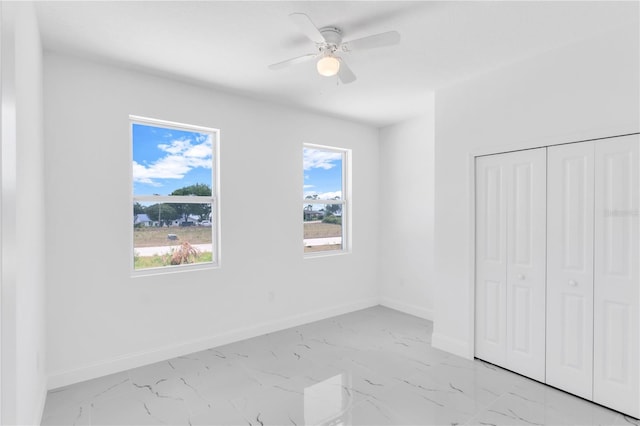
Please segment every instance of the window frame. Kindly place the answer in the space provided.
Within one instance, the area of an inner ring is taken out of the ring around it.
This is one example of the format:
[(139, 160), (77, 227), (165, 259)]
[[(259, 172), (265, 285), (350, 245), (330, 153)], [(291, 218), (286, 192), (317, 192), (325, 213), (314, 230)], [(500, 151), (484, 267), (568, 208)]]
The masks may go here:
[[(208, 262), (176, 265), (139, 269), (135, 269), (134, 227), (130, 226), (130, 269), (132, 277), (156, 275), (207, 269), (216, 269), (220, 267), (220, 235), (221, 231), (220, 206), (220, 130), (215, 128), (207, 127), (133, 115), (129, 115), (129, 173), (130, 209), (137, 202), (171, 203), (184, 204), (211, 204), (212, 222), (211, 230), (212, 244), (212, 260)], [(155, 195), (151, 194), (134, 195), (133, 168), (133, 150), (134, 146), (133, 129), (134, 124), (157, 127), (164, 129), (212, 134), (212, 154), (213, 158), (211, 170), (212, 187), (210, 196)]]
[(303, 197), (302, 199), (303, 205), (307, 204), (319, 205), (338, 204), (342, 206), (342, 218), (341, 229), (342, 247), (341, 249), (311, 252), (304, 252), (304, 219), (303, 222), (303, 258), (313, 258), (349, 254), (352, 252), (351, 237), (351, 231), (352, 227), (351, 220), (352, 213), (351, 200), (351, 173), (352, 149), (308, 143), (304, 143), (302, 157), (304, 162), (304, 148), (341, 153), (342, 157), (342, 185), (341, 190), (342, 196), (340, 200), (316, 200), (304, 198), (304, 164), (303, 167)]

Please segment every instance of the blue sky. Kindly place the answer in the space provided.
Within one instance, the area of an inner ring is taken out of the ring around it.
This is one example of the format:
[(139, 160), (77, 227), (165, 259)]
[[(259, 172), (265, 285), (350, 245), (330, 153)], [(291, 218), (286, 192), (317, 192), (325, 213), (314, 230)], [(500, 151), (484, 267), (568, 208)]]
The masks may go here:
[(342, 154), (338, 152), (318, 149), (304, 148), (303, 153), (304, 181), (304, 197), (311, 195), (318, 194), (320, 199), (329, 199), (338, 196), (342, 199)]
[(133, 136), (133, 187), (134, 195), (168, 195), (176, 189), (199, 183), (212, 186), (213, 137), (211, 134), (180, 130), (170, 129), (134, 123), (132, 128)]

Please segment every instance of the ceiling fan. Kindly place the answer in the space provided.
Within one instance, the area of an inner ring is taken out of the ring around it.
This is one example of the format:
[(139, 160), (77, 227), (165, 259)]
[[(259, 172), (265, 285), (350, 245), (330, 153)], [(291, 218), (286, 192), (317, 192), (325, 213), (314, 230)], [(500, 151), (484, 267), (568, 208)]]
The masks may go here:
[(354, 51), (394, 45), (400, 43), (400, 34), (396, 31), (390, 31), (344, 42), (342, 40), (342, 32), (339, 28), (330, 26), (318, 29), (307, 15), (303, 13), (293, 13), (288, 16), (307, 37), (316, 44), (317, 52), (304, 55), (270, 65), (270, 69), (277, 70), (308, 61), (317, 59), (317, 70), (320, 75), (329, 77), (337, 75), (343, 85), (357, 80), (355, 75), (338, 53), (349, 53)]

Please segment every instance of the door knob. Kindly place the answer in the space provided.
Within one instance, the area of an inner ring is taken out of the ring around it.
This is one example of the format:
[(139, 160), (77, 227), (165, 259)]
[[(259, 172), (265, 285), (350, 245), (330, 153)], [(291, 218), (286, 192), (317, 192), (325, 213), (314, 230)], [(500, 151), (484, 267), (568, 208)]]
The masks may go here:
[(578, 283), (577, 282), (573, 280), (569, 280), (568, 283), (569, 286), (573, 287), (577, 286)]

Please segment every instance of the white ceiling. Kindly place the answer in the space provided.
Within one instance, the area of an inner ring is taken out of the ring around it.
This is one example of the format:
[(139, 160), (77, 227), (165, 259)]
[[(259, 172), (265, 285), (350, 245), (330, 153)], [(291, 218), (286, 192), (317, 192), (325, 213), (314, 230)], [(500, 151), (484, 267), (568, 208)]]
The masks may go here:
[[(88, 1), (62, 2), (49, 1), (36, 3), (45, 49), (72, 54), (158, 73), (256, 98), (321, 112), (377, 126), (383, 126), (418, 115), (426, 95), (434, 90), (479, 73), (626, 25), (638, 25), (638, 2), (588, 1), (584, 2), (436, 1), (334, 1), (187, 2), (183, 1), (98, 2)], [(314, 44), (303, 36), (287, 17), (292, 12), (305, 12), (318, 27), (333, 25), (343, 29), (344, 41), (390, 30), (400, 31), (403, 41), (397, 46), (350, 53), (344, 57), (359, 78), (349, 85), (338, 85), (336, 78), (321, 77), (315, 71), (313, 61), (280, 71), (270, 71), (267, 65), (314, 51)]]

